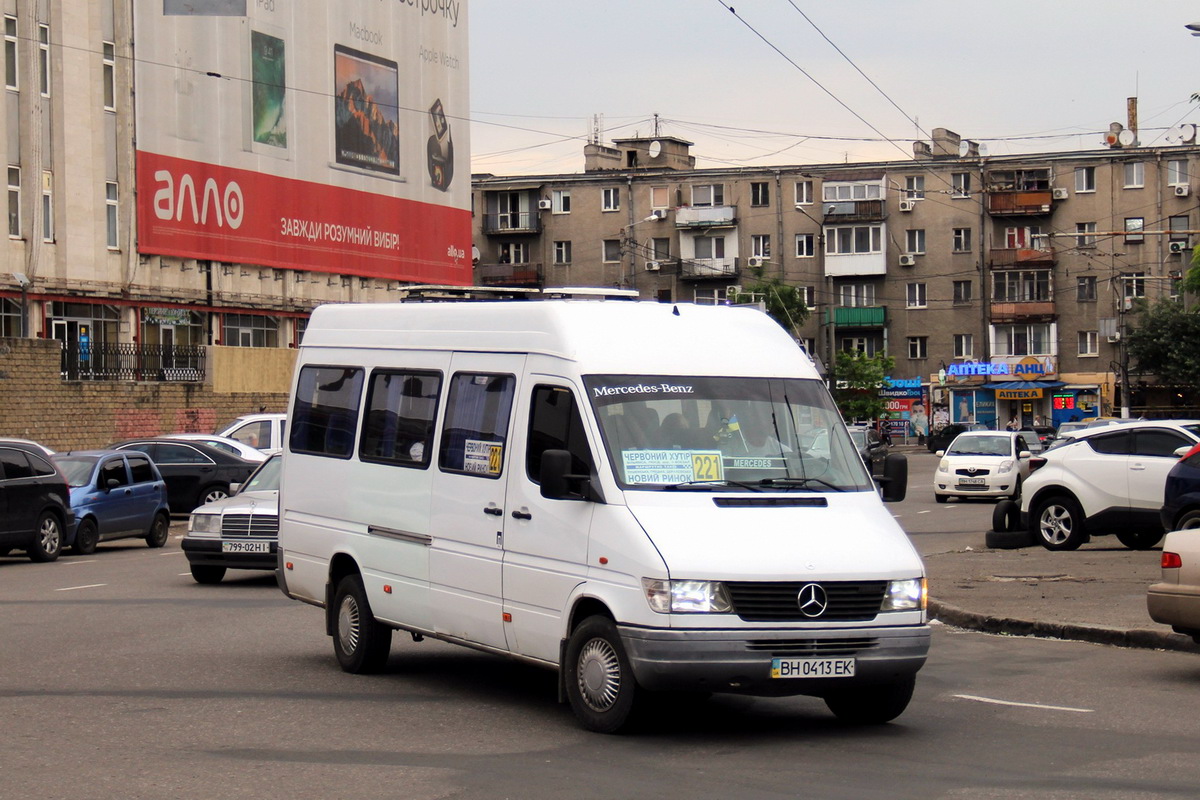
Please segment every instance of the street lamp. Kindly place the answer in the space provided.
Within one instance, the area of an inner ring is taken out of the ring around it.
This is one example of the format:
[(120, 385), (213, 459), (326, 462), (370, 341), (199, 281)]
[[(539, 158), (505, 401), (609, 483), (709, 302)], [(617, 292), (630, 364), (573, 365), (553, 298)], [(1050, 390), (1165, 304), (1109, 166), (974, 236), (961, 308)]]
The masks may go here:
[(21, 337), (26, 339), (29, 335), (28, 294), (28, 290), (31, 282), (27, 275), (23, 273), (13, 273), (13, 277), (17, 280), (21, 291)]

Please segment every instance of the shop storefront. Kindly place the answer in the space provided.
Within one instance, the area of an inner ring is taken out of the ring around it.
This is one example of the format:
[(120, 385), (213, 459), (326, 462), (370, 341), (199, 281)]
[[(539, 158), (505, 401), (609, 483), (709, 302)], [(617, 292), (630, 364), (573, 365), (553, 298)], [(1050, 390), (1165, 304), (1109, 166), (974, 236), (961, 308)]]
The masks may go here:
[(885, 405), (884, 414), (892, 440), (914, 438), (922, 442), (928, 434), (929, 417), (927, 392), (919, 377), (908, 379), (885, 377), (879, 394)]
[(944, 407), (935, 407), (935, 416), (939, 414), (951, 422), (969, 423), (978, 422), (994, 429), (1003, 429), (1011, 422), (1022, 428), (1043, 425), (1059, 426), (1063, 422), (1097, 416), (1099, 410), (1100, 390), (1098, 385), (1069, 384), (1059, 379), (1056, 357), (1052, 356), (998, 356), (987, 362), (957, 362), (938, 374), (939, 382), (946, 384)]

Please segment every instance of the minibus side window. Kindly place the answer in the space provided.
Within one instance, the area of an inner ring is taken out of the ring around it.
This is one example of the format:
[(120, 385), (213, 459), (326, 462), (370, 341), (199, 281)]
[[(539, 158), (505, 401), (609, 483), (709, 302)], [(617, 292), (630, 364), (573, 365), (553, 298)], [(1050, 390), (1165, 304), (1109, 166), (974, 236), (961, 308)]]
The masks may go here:
[(542, 454), (549, 449), (567, 450), (572, 456), (570, 473), (586, 475), (593, 473), (593, 462), (582, 420), (572, 392), (564, 387), (543, 385), (535, 387), (532, 394), (527, 451), (527, 475), (534, 484), (539, 482)]
[(442, 471), (468, 474), (491, 478), (499, 478), (501, 474), (516, 381), (512, 375), (496, 375), (472, 373), (456, 373), (450, 380), (446, 417), (440, 445), (439, 466)]
[(322, 366), (307, 366), (301, 369), (297, 384), (295, 404), (291, 415), (293, 422), (289, 443), (292, 452), (348, 459), (352, 455), (363, 381), (363, 370), (358, 368)]
[(433, 448), (432, 441), (442, 379), (441, 373), (377, 370), (371, 374), (364, 416), (359, 456), (362, 461), (425, 469), (430, 464)]

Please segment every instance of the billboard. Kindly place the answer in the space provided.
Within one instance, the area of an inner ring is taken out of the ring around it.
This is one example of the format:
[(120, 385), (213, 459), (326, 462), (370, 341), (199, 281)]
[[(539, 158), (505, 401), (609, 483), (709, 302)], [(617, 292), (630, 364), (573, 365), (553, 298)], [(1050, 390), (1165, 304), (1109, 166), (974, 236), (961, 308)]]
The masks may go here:
[(467, 0), (135, 0), (138, 249), (141, 253), (263, 265), (425, 283), (472, 283), (468, 117)]

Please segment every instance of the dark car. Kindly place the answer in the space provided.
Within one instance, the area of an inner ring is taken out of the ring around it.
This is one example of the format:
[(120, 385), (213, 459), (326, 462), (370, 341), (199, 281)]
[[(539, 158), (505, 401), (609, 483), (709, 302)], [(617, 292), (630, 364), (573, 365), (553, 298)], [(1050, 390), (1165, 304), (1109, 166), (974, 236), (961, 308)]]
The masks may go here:
[(852, 426), (847, 429), (864, 463), (868, 467), (872, 474), (881, 474), (883, 465), (890, 449), (888, 444), (877, 431), (871, 428), (856, 426)]
[(1168, 472), (1164, 489), (1164, 503), (1159, 513), (1165, 531), (1169, 531), (1200, 528), (1200, 443), (1188, 451)]
[(1038, 438), (1041, 443), (1043, 449), (1048, 448), (1053, 442), (1057, 435), (1057, 430), (1051, 426), (1035, 426), (1031, 429), (1036, 433)]
[(15, 550), (24, 550), (32, 561), (46, 562), (57, 559), (64, 544), (66, 531), (72, 528), (74, 522), (66, 479), (62, 473), (47, 457), (45, 449), (33, 443), (0, 438), (0, 555)]
[(134, 450), (146, 453), (158, 468), (167, 486), (168, 502), (172, 512), (178, 514), (187, 513), (199, 506), (229, 496), (231, 484), (241, 484), (257, 468), (258, 464), (198, 442), (187, 442), (161, 437), (128, 440), (111, 445), (109, 449)]
[(989, 430), (987, 426), (981, 423), (951, 423), (931, 433), (927, 440), (927, 447), (930, 452), (936, 452), (940, 450), (946, 450), (953, 440), (961, 433), (968, 431)]
[(150, 547), (163, 547), (167, 541), (170, 522), (166, 488), (163, 478), (147, 454), (112, 450), (96, 450), (57, 454), (52, 458), (66, 477), (70, 488), (71, 506), (75, 516), (75, 525), (66, 542), (78, 554), (92, 554), (100, 541), (135, 537), (144, 538)]

